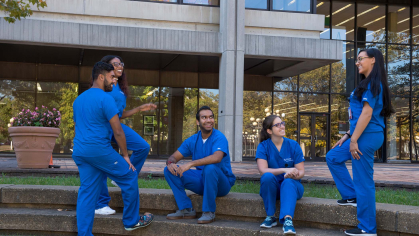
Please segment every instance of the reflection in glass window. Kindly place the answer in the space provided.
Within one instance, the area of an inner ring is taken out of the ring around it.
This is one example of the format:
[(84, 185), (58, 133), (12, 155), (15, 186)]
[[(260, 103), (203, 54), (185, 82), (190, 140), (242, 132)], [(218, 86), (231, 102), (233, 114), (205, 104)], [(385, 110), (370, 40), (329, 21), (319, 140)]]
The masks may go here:
[(414, 7), (413, 10), (413, 17), (412, 34), (412, 38), (413, 44), (419, 44), (419, 7)]
[(377, 42), (385, 42), (385, 22), (386, 18), (385, 11), (385, 6), (383, 5), (362, 4), (358, 4), (357, 32), (357, 37), (358, 41)]
[(286, 137), (297, 141), (297, 94), (288, 92), (274, 92), (274, 104), (273, 113), (278, 116), (284, 121), (286, 122)]
[(320, 14), (325, 16), (325, 22), (324, 31), (320, 33), (320, 38), (325, 39), (330, 39), (330, 1), (328, 0), (319, 0), (318, 2), (317, 0), (316, 10), (316, 14)]
[(331, 80), (332, 86), (332, 92), (343, 93), (349, 93), (354, 90), (355, 72), (355, 51), (353, 43), (346, 42), (342, 42), (343, 44), (343, 60), (332, 64), (332, 76)]
[[(196, 114), (198, 109), (197, 105), (198, 101), (198, 89), (196, 88), (186, 88), (184, 89), (184, 93), (183, 100), (184, 98), (183, 111), (183, 128), (181, 132), (182, 134), (182, 142), (197, 132), (196, 118)], [(175, 132), (180, 132), (178, 131), (172, 130)], [(179, 147), (175, 147), (177, 151), (177, 149)], [(173, 126), (172, 129), (174, 128)]]
[(298, 76), (292, 76), (294, 77), (282, 78), (274, 78), (274, 90), (277, 91), (297, 91), (297, 87), (298, 83), (297, 82)]
[(40, 107), (43, 105), (51, 109), (56, 108), (61, 112), (62, 116), (60, 128), (61, 131), (54, 148), (53, 153), (73, 153), (69, 150), (72, 148), (72, 141), (75, 135), (74, 128), (75, 128), (73, 120), (73, 108), (72, 106), (74, 101), (78, 95), (78, 83), (46, 82), (37, 82), (37, 92), (36, 107)]
[(289, 11), (306, 12), (310, 12), (310, 0), (273, 0), (273, 10)]
[(388, 17), (387, 21), (388, 29), (388, 43), (400, 43), (407, 44), (409, 43), (410, 31), (409, 25), (410, 19), (410, 7), (400, 6), (395, 6), (389, 5), (388, 10)]
[(414, 161), (419, 161), (419, 99), (417, 98), (413, 98), (412, 101), (413, 106), (412, 109), (412, 115), (413, 131), (412, 136), (413, 134), (412, 143), (412, 149), (411, 160)]
[(409, 102), (408, 98), (393, 97), (391, 102), (393, 106), (396, 110), (396, 113), (391, 115), (387, 120), (387, 160), (410, 160), (409, 148), (410, 136)]
[(245, 6), (246, 8), (257, 9), (262, 9), (267, 10), (268, 8), (268, 0), (245, 0)]
[(313, 94), (301, 93), (299, 99), (299, 111), (302, 112), (328, 112), (329, 110), (328, 105), (329, 99), (329, 95), (327, 94)]
[(388, 81), (390, 90), (393, 95), (400, 95), (409, 96), (410, 94), (410, 46), (394, 45), (388, 45)]
[[(157, 119), (157, 110), (153, 111), (139, 112), (133, 115), (122, 120), (121, 122), (133, 129), (136, 132), (145, 140), (147, 141), (150, 146), (150, 155), (157, 155), (158, 128)], [(125, 109), (127, 111), (132, 109), (143, 104), (152, 103), (158, 105), (158, 101), (159, 87), (147, 86), (129, 86), (130, 95), (127, 99), (127, 105)]]
[(32, 81), (8, 80), (0, 80), (0, 146), (0, 152), (14, 152), (11, 146), (11, 139), (8, 133), (8, 126), (9, 122), (13, 115), (16, 115), (22, 109), (34, 109), (36, 82)]
[[(354, 39), (355, 5), (354, 3), (346, 2), (333, 1), (332, 10), (332, 39), (343, 40), (348, 40), (353, 41)], [(331, 16), (326, 16), (329, 17)]]
[(177, 0), (147, 0), (145, 1), (158, 2), (169, 2), (176, 3), (179, 1)]
[(188, 4), (192, 4), (205, 5), (218, 6), (219, 4), (219, 0), (183, 0), (183, 3)]
[(304, 73), (300, 75), (299, 85), (299, 89), (300, 91), (309, 92), (329, 92), (330, 70), (330, 66), (328, 65), (317, 69)]
[(256, 149), (259, 142), (259, 139), (258, 139), (262, 126), (263, 119), (267, 116), (272, 114), (272, 92), (262, 91), (243, 91), (243, 156), (255, 156)]
[(348, 110), (349, 104), (348, 97), (344, 95), (332, 95), (331, 98), (331, 146), (333, 147), (334, 144), (342, 138), (342, 137), (349, 129), (349, 121)]
[(419, 96), (419, 46), (415, 46), (413, 47), (412, 56), (412, 86), (413, 96)]

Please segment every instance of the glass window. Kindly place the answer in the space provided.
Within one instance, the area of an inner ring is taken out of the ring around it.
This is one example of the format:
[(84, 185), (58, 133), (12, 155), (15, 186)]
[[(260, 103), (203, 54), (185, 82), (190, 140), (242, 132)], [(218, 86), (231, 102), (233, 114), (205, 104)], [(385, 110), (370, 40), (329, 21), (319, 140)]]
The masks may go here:
[(393, 95), (410, 96), (410, 46), (394, 45), (388, 45), (388, 82), (390, 90)]
[(355, 54), (354, 43), (347, 42), (343, 42), (343, 60), (339, 62), (333, 63), (331, 67), (332, 69), (332, 79), (331, 77), (332, 92), (339, 93), (349, 93), (354, 90), (355, 72)]
[(267, 10), (268, 8), (268, 0), (245, 0), (245, 6), (246, 8), (257, 9), (262, 9)]
[(298, 76), (292, 76), (294, 77), (282, 78), (274, 78), (274, 90), (277, 91), (297, 91), (297, 87), (298, 83), (297, 78), (298, 80)]
[(306, 12), (310, 12), (311, 8), (311, 0), (273, 0), (273, 10), (289, 11)]
[(332, 39), (343, 40), (347, 40), (354, 41), (355, 8), (355, 4), (350, 2), (345, 2), (333, 1), (332, 8)]
[[(139, 134), (143, 139), (147, 141), (150, 146), (150, 155), (157, 155), (158, 128), (157, 121), (158, 110), (153, 111), (139, 112), (133, 115), (122, 120), (122, 124), (123, 123), (131, 128)], [(159, 87), (147, 86), (133, 86), (129, 86), (130, 96), (127, 98), (125, 110), (130, 110), (136, 107), (146, 103), (153, 103), (158, 105), (158, 101)], [(165, 120), (160, 123), (168, 123)]]
[(385, 42), (385, 28), (386, 12), (385, 5), (365, 4), (358, 4), (357, 23), (357, 40), (363, 42), (367, 41), (368, 42)]
[(72, 106), (74, 101), (78, 95), (78, 84), (76, 83), (45, 82), (37, 82), (37, 92), (36, 107), (40, 107), (43, 105), (51, 109), (55, 108), (59, 110), (62, 115), (60, 129), (61, 131), (54, 148), (53, 153), (73, 153), (69, 150), (72, 148), (72, 142), (75, 134), (74, 129), (75, 128), (73, 118), (73, 108)]
[(145, 1), (158, 2), (167, 2), (176, 3), (179, 1), (177, 0), (147, 0)]
[(419, 44), (419, 7), (414, 7), (413, 10), (413, 17), (412, 34), (412, 38), (413, 44)]
[(410, 7), (400, 6), (395, 6), (389, 5), (388, 10), (388, 17), (387, 21), (388, 31), (388, 43), (399, 43), (408, 44), (410, 35)]
[(331, 148), (338, 141), (339, 141), (342, 137), (349, 129), (350, 128), (349, 123), (348, 109), (349, 105), (348, 98), (346, 95), (331, 95)]
[[(183, 129), (181, 130), (182, 136), (182, 142), (197, 132), (196, 118), (196, 114), (198, 110), (198, 89), (196, 88), (186, 88), (184, 89), (183, 122)], [(179, 146), (175, 147), (176, 151)], [(178, 132), (177, 130), (173, 132)], [(174, 128), (173, 126), (172, 129)]]
[(330, 39), (330, 1), (328, 0), (320, 0), (322, 1), (317, 1), (316, 10), (316, 14), (326, 15), (325, 16), (325, 22), (324, 31), (320, 33), (320, 38), (325, 39)]
[(415, 46), (413, 47), (412, 56), (412, 90), (413, 96), (419, 96), (419, 46)]
[(330, 67), (331, 66), (327, 65), (311, 71), (304, 73), (300, 75), (299, 84), (299, 89), (300, 91), (309, 92), (329, 92), (330, 72)]
[(14, 152), (11, 146), (11, 139), (8, 132), (8, 125), (11, 118), (23, 109), (34, 109), (35, 105), (34, 101), (35, 101), (36, 82), (32, 81), (8, 80), (0, 80), (0, 152)]
[[(218, 6), (219, 4), (219, 0), (183, 0), (183, 3), (186, 4), (192, 4), (205, 5)], [(173, 0), (175, 1), (177, 0)]]
[(417, 98), (413, 98), (412, 101), (413, 106), (412, 111), (413, 127), (413, 131), (412, 136), (413, 134), (412, 145), (412, 149), (411, 160), (414, 161), (419, 161), (419, 99)]
[(273, 113), (278, 116), (284, 121), (286, 122), (286, 137), (297, 141), (297, 94), (288, 92), (274, 92), (274, 104)]
[(329, 110), (328, 106), (329, 102), (329, 95), (327, 94), (311, 94), (301, 93), (299, 96), (299, 112), (328, 112)]
[(409, 102), (409, 98), (393, 97), (391, 102), (397, 113), (392, 114), (387, 120), (387, 160), (410, 160), (409, 148), (410, 136)]
[(255, 156), (256, 149), (259, 142), (258, 138), (262, 127), (262, 123), (264, 118), (272, 113), (272, 92), (260, 91), (244, 91), (243, 94), (243, 156)]

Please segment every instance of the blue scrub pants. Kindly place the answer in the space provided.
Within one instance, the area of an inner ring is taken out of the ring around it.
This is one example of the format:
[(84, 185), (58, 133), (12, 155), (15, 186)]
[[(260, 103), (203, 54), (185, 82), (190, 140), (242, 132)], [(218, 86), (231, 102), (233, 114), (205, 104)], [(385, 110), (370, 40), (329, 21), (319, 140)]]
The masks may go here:
[(264, 204), (265, 209), (267, 216), (274, 216), (276, 211), (276, 203), (277, 199), (280, 199), (280, 208), (279, 221), (282, 225), (284, 222), (284, 217), (289, 214), (293, 219), (297, 200), (301, 199), (303, 195), (304, 191), (304, 186), (298, 181), (293, 179), (285, 178), (282, 182), (278, 182), (278, 180), (274, 174), (270, 173), (264, 173), (261, 178), (260, 196), (262, 197)]
[[(150, 151), (150, 146), (142, 137), (129, 127), (121, 123), (122, 128), (125, 134), (127, 147), (128, 150), (132, 150), (133, 152), (130, 158), (131, 163), (133, 164), (139, 174)], [(111, 199), (108, 192), (107, 183), (107, 176), (105, 175), (101, 181), (103, 186), (102, 190), (100, 194), (99, 199), (96, 205), (96, 209), (99, 209), (108, 206)], [(112, 140), (115, 141), (114, 137), (112, 137)]]
[[(350, 139), (346, 140), (340, 147), (338, 146), (328, 152), (326, 156), (326, 160), (330, 171), (336, 184), (337, 188), (341, 195), (343, 200), (355, 198), (357, 199), (357, 217), (359, 221), (358, 227), (368, 233), (376, 233), (376, 214), (375, 191), (375, 186), (373, 178), (373, 174), (374, 152), (382, 146), (384, 140), (384, 136), (383, 132), (378, 132), (374, 133), (363, 133), (358, 140), (358, 148), (364, 155), (359, 154), (360, 160), (353, 159), (349, 151), (350, 143)], [(345, 164), (344, 163), (351, 159), (352, 159), (353, 181)]]
[(93, 157), (88, 157), (72, 156), (79, 170), (81, 185), (78, 192), (77, 207), (77, 218), (78, 236), (91, 236), (95, 212), (95, 203), (96, 205), (100, 193), (103, 187), (102, 181), (104, 177), (108, 176), (118, 184), (121, 188), (124, 206), (123, 215), (123, 223), (125, 227), (131, 227), (139, 222), (139, 209), (140, 205), (138, 185), (138, 173), (129, 169), (128, 163), (116, 151), (110, 155)]
[(182, 177), (173, 175), (165, 166), (164, 172), (165, 178), (172, 190), (179, 210), (182, 210), (186, 208), (193, 208), (190, 198), (186, 194), (185, 189), (191, 190), (195, 193), (203, 196), (202, 212), (216, 212), (216, 205), (215, 201), (216, 197), (221, 197), (227, 195), (231, 188), (231, 186), (228, 179), (219, 167), (213, 164), (204, 166), (203, 171), (191, 169), (183, 173)]

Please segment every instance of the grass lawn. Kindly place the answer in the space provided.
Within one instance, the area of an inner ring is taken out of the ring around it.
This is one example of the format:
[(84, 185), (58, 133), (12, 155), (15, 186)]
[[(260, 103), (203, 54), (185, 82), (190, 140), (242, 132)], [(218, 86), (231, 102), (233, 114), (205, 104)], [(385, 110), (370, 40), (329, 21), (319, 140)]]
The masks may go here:
[[(78, 177), (7, 177), (4, 173), (0, 179), (0, 184), (31, 185), (50, 185), (73, 186), (80, 186), (80, 181)], [(376, 191), (376, 201), (379, 203), (419, 206), (419, 193), (415, 191), (397, 190), (378, 188)], [(304, 197), (311, 197), (333, 199), (340, 199), (340, 195), (335, 186), (327, 185), (303, 184), (305, 189)], [(237, 181), (230, 192), (249, 193), (254, 193), (258, 194), (260, 189), (260, 185), (258, 182)], [(146, 179), (139, 179), (139, 188), (170, 189), (166, 181), (162, 179), (155, 179), (150, 178)], [(108, 178), (108, 186), (113, 187), (110, 180)]]

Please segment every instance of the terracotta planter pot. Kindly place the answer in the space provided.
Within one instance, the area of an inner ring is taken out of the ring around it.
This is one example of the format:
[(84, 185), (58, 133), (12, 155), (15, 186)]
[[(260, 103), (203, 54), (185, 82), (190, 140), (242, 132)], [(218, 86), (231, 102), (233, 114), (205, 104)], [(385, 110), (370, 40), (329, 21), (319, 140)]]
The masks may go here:
[(23, 126), (21, 127), (10, 127), (8, 131), (12, 140), (19, 168), (30, 168), (37, 169), (48, 168), (53, 149), (55, 145), (55, 141), (58, 136), (60, 132), (60, 128), (40, 127)]

